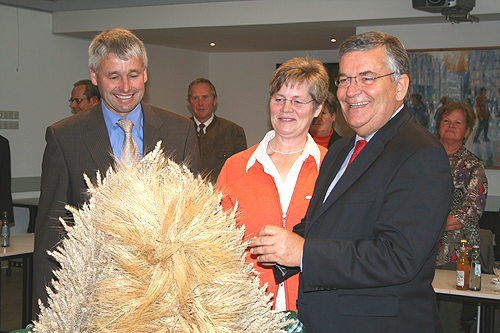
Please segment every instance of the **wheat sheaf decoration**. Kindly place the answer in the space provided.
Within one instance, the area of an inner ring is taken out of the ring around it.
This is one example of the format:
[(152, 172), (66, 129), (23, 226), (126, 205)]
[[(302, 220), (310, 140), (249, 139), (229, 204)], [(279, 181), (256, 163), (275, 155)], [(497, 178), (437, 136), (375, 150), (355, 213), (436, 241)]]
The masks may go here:
[(74, 227), (68, 226), (62, 221), (68, 235), (57, 250), (49, 252), (62, 266), (55, 274), (54, 290), (48, 289), (49, 301), (47, 309), (40, 303), (41, 311), (33, 331), (42, 333), (113, 332), (285, 332), (285, 327), (294, 322), (284, 319), (285, 314), (271, 310), (270, 296), (266, 296), (264, 288), (259, 288), (259, 280), (253, 268), (245, 264), (245, 249), (247, 244), (242, 242), (244, 230), (237, 228), (235, 212), (223, 212), (220, 205), (221, 194), (209, 183), (194, 175), (185, 167), (166, 159), (158, 144), (138, 165), (120, 165), (117, 171), (109, 169), (103, 179), (99, 173), (97, 183), (93, 185), (87, 178), (91, 200), (79, 210), (68, 206), (74, 217)]

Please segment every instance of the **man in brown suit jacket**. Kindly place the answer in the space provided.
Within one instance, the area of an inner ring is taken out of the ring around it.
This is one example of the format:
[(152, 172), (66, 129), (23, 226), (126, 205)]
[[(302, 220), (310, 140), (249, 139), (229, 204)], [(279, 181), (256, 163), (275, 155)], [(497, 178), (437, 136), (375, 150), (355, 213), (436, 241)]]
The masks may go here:
[(202, 78), (198, 78), (189, 85), (187, 101), (193, 111), (194, 117), (191, 118), (197, 131), (201, 162), (201, 169), (202, 175), (206, 176), (211, 182), (215, 183), (220, 172), (226, 160), (231, 156), (247, 148), (246, 139), (243, 128), (228, 120), (218, 117), (214, 114), (217, 101), (217, 95), (215, 87), (208, 79)]
[(58, 122), (48, 127), (46, 134), (47, 145), (43, 156), (41, 190), (35, 234), (34, 269), (34, 295), (47, 306), (47, 297), (46, 286), (50, 286), (53, 275), (52, 270), (58, 267), (54, 261), (45, 251), (54, 249), (65, 235), (58, 217), (66, 217), (71, 223), (71, 217), (67, 215), (64, 205), (79, 207), (87, 200), (86, 185), (83, 177), (85, 173), (94, 183), (98, 170), (103, 176), (110, 167), (116, 167), (116, 160), (120, 159), (122, 146), (124, 142), (124, 131), (115, 123), (121, 119), (128, 119), (133, 123), (132, 136), (142, 157), (153, 149), (160, 139), (164, 150), (176, 163), (186, 162), (193, 172), (199, 171), (199, 157), (195, 132), (189, 119), (142, 102), (147, 78), (147, 56), (143, 43), (134, 35), (125, 29), (112, 29), (102, 33), (95, 38), (89, 49), (90, 58), (89, 62), (91, 81), (97, 85), (103, 101), (87, 111), (79, 113)]

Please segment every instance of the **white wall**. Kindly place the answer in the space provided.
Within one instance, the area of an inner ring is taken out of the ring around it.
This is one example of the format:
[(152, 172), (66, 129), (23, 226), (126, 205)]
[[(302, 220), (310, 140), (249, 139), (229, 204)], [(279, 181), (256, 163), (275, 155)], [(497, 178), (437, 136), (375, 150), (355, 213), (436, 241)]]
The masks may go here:
[(244, 128), (249, 146), (257, 144), (271, 128), (269, 120), (269, 110), (268, 103), (269, 99), (268, 86), (271, 75), (276, 69), (276, 64), (284, 62), (294, 57), (310, 56), (324, 62), (338, 62), (338, 55), (336, 51), (312, 51), (302, 52), (263, 52), (241, 53), (220, 53), (210, 54), (209, 60), (210, 74), (210, 79), (217, 88), (218, 96), (218, 104), (217, 115), (232, 120)]
[[(52, 34), (52, 14), (0, 5), (0, 97), (0, 110), (8, 110), (19, 111), (19, 130), (0, 129), (0, 134), (8, 139), (11, 147), (12, 178), (39, 177), (41, 172), (41, 162), (45, 144), (45, 131), (46, 127), (61, 119), (71, 115), (68, 101), (74, 82), (89, 77), (87, 52), (90, 40), (66, 37)], [(208, 75), (208, 55), (204, 53), (171, 49), (165, 47), (146, 45), (149, 58), (149, 80), (147, 84), (145, 101), (181, 114), (186, 116), (190, 116), (186, 106), (187, 86), (195, 77)], [(14, 193), (13, 198), (36, 197), (38, 192), (22, 193)], [(17, 27), (19, 22), (19, 38)]]
[[(0, 134), (6, 137), (10, 142), (12, 159), (12, 177), (28, 177), (40, 175), (40, 164), (45, 144), (44, 140), (45, 128), (60, 119), (71, 115), (68, 101), (73, 83), (79, 79), (88, 78), (86, 50), (89, 42), (78, 39), (51, 35), (51, 14), (21, 9), (0, 5), (0, 85), (0, 110), (10, 110), (19, 111), (19, 130), (0, 130)], [(19, 33), (17, 27), (17, 18), (19, 18)]]
[(208, 54), (200, 52), (187, 51), (152, 45), (146, 45), (149, 60), (148, 73), (148, 81), (145, 96), (145, 101), (151, 104), (182, 115), (191, 118), (191, 114), (187, 107), (187, 91), (189, 83), (199, 77), (208, 77)]

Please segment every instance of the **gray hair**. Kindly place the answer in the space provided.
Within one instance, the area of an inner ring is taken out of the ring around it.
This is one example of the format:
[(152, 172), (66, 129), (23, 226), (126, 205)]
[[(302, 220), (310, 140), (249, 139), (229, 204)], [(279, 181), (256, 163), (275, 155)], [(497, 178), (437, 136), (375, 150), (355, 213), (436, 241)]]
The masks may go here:
[(211, 93), (214, 99), (217, 97), (217, 94), (215, 86), (207, 79), (203, 78), (198, 78), (191, 82), (188, 88), (188, 98), (192, 97), (191, 96), (191, 90), (193, 86), (199, 83), (204, 83), (210, 86)]
[(341, 106), (340, 105), (334, 94), (332, 92), (328, 92), (328, 96), (324, 103), (323, 110), (326, 108), (327, 108), (331, 116), (332, 114), (332, 117), (334, 113), (336, 113), (337, 108)]
[(408, 54), (403, 45), (398, 38), (382, 32), (372, 31), (359, 34), (351, 37), (344, 41), (341, 46), (339, 52), (339, 57), (342, 58), (342, 56), (349, 52), (358, 51), (368, 51), (378, 47), (383, 47), (386, 54), (385, 64), (389, 71), (396, 73), (390, 78), (393, 83), (397, 81), (404, 73), (410, 78), (409, 58)]
[(123, 29), (110, 29), (103, 32), (96, 36), (89, 47), (89, 68), (97, 73), (100, 60), (107, 58), (109, 54), (113, 54), (118, 58), (122, 60), (127, 60), (130, 58), (141, 58), (143, 63), (143, 71), (148, 66), (148, 60), (146, 50), (142, 41), (130, 31)]

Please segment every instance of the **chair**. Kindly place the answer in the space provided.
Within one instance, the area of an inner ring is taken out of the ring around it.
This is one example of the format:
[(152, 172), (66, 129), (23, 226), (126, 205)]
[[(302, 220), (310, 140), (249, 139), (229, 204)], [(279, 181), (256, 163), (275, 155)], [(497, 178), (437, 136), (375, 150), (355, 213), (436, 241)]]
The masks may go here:
[(480, 229), (480, 254), (482, 266), (482, 272), (489, 274), (493, 274), (493, 265), (495, 261), (494, 245), (493, 236), (493, 232), (488, 229)]

